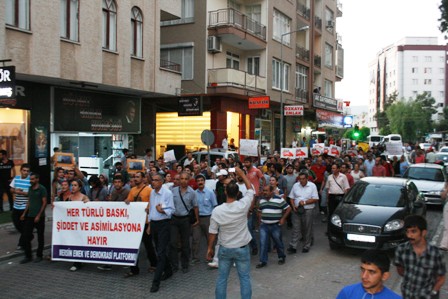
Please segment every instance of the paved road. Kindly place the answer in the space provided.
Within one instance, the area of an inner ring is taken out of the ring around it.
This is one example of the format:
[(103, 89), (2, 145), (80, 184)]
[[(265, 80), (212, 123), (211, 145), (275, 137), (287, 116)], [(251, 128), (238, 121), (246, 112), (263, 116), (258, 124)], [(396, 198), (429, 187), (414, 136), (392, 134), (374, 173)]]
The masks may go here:
[[(152, 298), (214, 298), (214, 286), (218, 271), (208, 269), (205, 262), (191, 267), (188, 274), (177, 273), (170, 279), (162, 283), (159, 293), (149, 295), (152, 278), (152, 274), (146, 272), (148, 262), (142, 257), (141, 274), (124, 280), (123, 275), (127, 270), (120, 266), (114, 266), (113, 270), (105, 272), (98, 270), (96, 264), (86, 264), (80, 271), (73, 273), (68, 271), (71, 263), (44, 261), (40, 263), (18, 264), (22, 256), (14, 257), (10, 255), (8, 259), (4, 258), (0, 263), (0, 290), (2, 298), (142, 298), (148, 295)], [(300, 252), (293, 255), (288, 255), (285, 265), (277, 265), (275, 255), (270, 253), (268, 267), (256, 270), (257, 257), (252, 257), (252, 268), (253, 298), (303, 298), (307, 299), (334, 298), (342, 287), (359, 281), (359, 259), (362, 251), (349, 249), (333, 251), (329, 249), (325, 234), (325, 225), (321, 223), (319, 215), (315, 222), (315, 244), (307, 255)], [(440, 210), (431, 209), (427, 216), (430, 226), (430, 238), (438, 241), (440, 237), (440, 226), (441, 214)], [(239, 298), (239, 285), (236, 270), (232, 270), (228, 290), (228, 298)], [(6, 239), (16, 240), (17, 235), (9, 233), (7, 228), (0, 229), (0, 247), (4, 249)], [(394, 269), (387, 285), (399, 293), (400, 277), (396, 274)], [(441, 298), (448, 298), (448, 284), (444, 285)], [(290, 231), (285, 229), (284, 240), (288, 242)]]

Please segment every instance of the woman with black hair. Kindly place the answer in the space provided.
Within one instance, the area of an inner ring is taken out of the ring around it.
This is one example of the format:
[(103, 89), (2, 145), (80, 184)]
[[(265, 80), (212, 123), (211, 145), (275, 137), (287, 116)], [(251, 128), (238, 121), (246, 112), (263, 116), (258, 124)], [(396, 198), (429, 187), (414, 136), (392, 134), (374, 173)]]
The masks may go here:
[(108, 192), (107, 187), (104, 186), (98, 176), (94, 175), (93, 175), (89, 178), (88, 182), (91, 188), (90, 189), (88, 193), (88, 196), (91, 201), (105, 201), (107, 200)]

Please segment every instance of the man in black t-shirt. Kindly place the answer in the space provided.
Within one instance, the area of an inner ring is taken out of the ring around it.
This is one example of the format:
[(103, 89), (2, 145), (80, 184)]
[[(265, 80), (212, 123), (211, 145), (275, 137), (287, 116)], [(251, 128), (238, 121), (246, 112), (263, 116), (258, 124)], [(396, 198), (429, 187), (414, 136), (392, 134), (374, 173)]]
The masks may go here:
[(8, 159), (7, 155), (7, 151), (2, 149), (0, 152), (0, 197), (1, 201), (0, 208), (0, 212), (3, 212), (3, 197), (4, 193), (7, 193), (10, 211), (12, 211), (13, 207), (13, 197), (9, 186), (12, 180), (16, 174), (15, 173), (14, 164), (12, 160)]

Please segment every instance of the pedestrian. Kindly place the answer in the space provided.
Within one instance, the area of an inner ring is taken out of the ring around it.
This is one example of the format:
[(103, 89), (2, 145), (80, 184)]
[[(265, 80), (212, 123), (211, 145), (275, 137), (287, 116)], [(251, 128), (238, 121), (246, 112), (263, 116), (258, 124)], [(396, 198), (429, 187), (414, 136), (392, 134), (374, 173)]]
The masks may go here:
[(156, 246), (157, 258), (157, 265), (150, 290), (151, 293), (158, 292), (160, 286), (160, 282), (171, 277), (173, 273), (171, 268), (171, 264), (168, 255), (170, 240), (170, 222), (171, 216), (174, 211), (173, 195), (171, 191), (166, 188), (163, 188), (164, 179), (162, 175), (156, 174), (152, 179), (152, 184), (153, 190), (151, 193), (151, 199), (148, 205), (148, 210), (149, 214), (148, 218), (150, 224), (146, 233), (152, 235)]
[(387, 176), (386, 169), (383, 165), (382, 162), (382, 158), (380, 157), (376, 157), (375, 160), (375, 165), (372, 169), (372, 176), (379, 177), (383, 177)]
[(413, 298), (438, 299), (440, 290), (445, 281), (446, 268), (443, 257), (437, 248), (426, 241), (427, 229), (427, 224), (426, 219), (418, 215), (410, 215), (405, 218), (404, 223), (404, 227), (408, 241), (399, 245), (396, 249), (394, 263), (397, 267), (398, 274), (403, 277), (401, 287), (401, 291), (404, 299)]
[(16, 175), (14, 162), (10, 158), (8, 160), (7, 151), (2, 149), (0, 152), (0, 200), (1, 198), (0, 205), (0, 212), (3, 212), (3, 196), (5, 192), (8, 198), (9, 208), (10, 211), (13, 211), (14, 202), (13, 201), (13, 196), (9, 186), (12, 180)]
[(357, 182), (365, 176), (363, 172), (363, 171), (360, 170), (360, 165), (359, 163), (355, 163), (354, 166), (354, 168), (350, 173), (353, 178), (355, 183)]
[(106, 201), (108, 198), (108, 192), (107, 187), (103, 185), (100, 179), (97, 175), (92, 175), (88, 180), (89, 185), (90, 187), (89, 191), (87, 195), (91, 201)]
[[(170, 230), (170, 260), (172, 264), (172, 270), (174, 273), (178, 271), (179, 267), (178, 248), (178, 241), (180, 236), (181, 252), (181, 265), (183, 274), (189, 272), (190, 242), (191, 226), (197, 226), (199, 223), (199, 211), (196, 197), (196, 193), (188, 184), (191, 177), (187, 172), (180, 173), (180, 186), (176, 187), (172, 189), (173, 199), (175, 209), (172, 216)], [(194, 212), (196, 221), (192, 225), (190, 222), (190, 218), (189, 214), (192, 209)]]
[(327, 188), (327, 203), (328, 211), (327, 220), (329, 226), (330, 220), (333, 213), (337, 206), (341, 201), (345, 193), (350, 189), (349, 184), (347, 178), (344, 174), (340, 173), (340, 165), (335, 163), (331, 167), (332, 174), (328, 176), (326, 181), (325, 188)]
[(444, 188), (443, 189), (441, 193), (441, 199), (445, 201), (443, 209), (443, 215), (444, 227), (443, 236), (440, 245), (439, 249), (443, 250), (444, 251), (448, 251), (448, 204), (446, 203), (447, 199), (448, 189), (448, 182), (445, 182)]
[(247, 299), (252, 297), (252, 292), (250, 270), (250, 252), (249, 243), (252, 238), (248, 229), (247, 222), (247, 214), (252, 204), (254, 196), (254, 191), (249, 180), (240, 168), (235, 168), (236, 175), (243, 177), (247, 190), (245, 195), (238, 201), (237, 198), (239, 190), (238, 185), (234, 182), (230, 182), (225, 186), (225, 190), (227, 197), (227, 201), (223, 204), (218, 206), (213, 210), (210, 222), (207, 255), (208, 261), (213, 258), (215, 241), (218, 234), (219, 252), (219, 270), (215, 291), (215, 299), (225, 299), (227, 292), (227, 282), (232, 264), (235, 263), (240, 281), (240, 290), (241, 298)]
[(30, 176), (30, 186), (28, 194), (29, 200), (23, 213), (20, 220), (24, 221), (23, 236), (25, 247), (25, 258), (19, 263), (23, 264), (32, 261), (32, 252), (31, 243), (33, 235), (33, 229), (37, 230), (38, 247), (37, 249), (35, 262), (41, 262), (43, 257), (44, 241), (45, 219), (45, 210), (47, 202), (47, 189), (39, 183), (39, 174), (33, 172)]
[(366, 176), (372, 176), (372, 170), (375, 165), (375, 161), (373, 159), (373, 155), (370, 151), (367, 155), (367, 159), (365, 160), (363, 164)]
[(259, 264), (257, 264), (256, 268), (262, 268), (266, 266), (268, 259), (269, 241), (272, 237), (277, 253), (279, 265), (284, 265), (286, 256), (284, 252), (284, 244), (282, 238), (282, 227), (291, 211), (291, 208), (285, 200), (278, 196), (274, 195), (274, 188), (271, 184), (263, 187), (263, 197), (260, 201), (258, 216), (261, 222), (260, 229), (260, 251)]
[(359, 299), (364, 298), (387, 299), (400, 299), (401, 297), (385, 286), (384, 283), (390, 276), (390, 261), (388, 257), (384, 252), (377, 250), (366, 250), (361, 257), (361, 272), (360, 274), (361, 282), (359, 283), (347, 286), (342, 289), (337, 296), (336, 299)]
[(130, 189), (128, 185), (125, 186), (123, 181), (123, 177), (120, 175), (116, 175), (113, 179), (113, 189), (110, 195), (110, 201), (125, 201), (130, 193)]
[(313, 211), (316, 205), (319, 201), (318, 191), (317, 190), (316, 185), (308, 180), (308, 174), (306, 170), (303, 170), (299, 175), (299, 182), (294, 185), (288, 197), (290, 199), (290, 203), (293, 208), (292, 220), (293, 222), (293, 230), (288, 250), (289, 253), (296, 253), (296, 250), (299, 239), (299, 231), (303, 240), (303, 245), (302, 252), (305, 253), (309, 252), (310, 248), (313, 244), (313, 218), (314, 214)]
[(17, 251), (23, 251), (25, 244), (23, 236), (23, 232), (24, 222), (21, 217), (26, 207), (28, 200), (28, 193), (30, 186), (30, 179), (29, 175), (30, 171), (30, 164), (25, 163), (21, 165), (20, 170), (20, 175), (15, 176), (10, 185), (11, 189), (11, 193), (15, 195), (12, 213), (12, 219), (14, 226), (21, 235), (18, 244)]

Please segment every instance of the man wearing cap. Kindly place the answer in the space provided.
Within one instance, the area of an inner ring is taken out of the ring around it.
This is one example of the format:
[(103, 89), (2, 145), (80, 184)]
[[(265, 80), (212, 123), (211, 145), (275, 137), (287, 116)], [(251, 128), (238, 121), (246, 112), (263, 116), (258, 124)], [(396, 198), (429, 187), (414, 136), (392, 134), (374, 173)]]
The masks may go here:
[(228, 174), (227, 170), (223, 169), (220, 169), (216, 174), (216, 176), (218, 179), (215, 190), (216, 194), (217, 201), (218, 205), (219, 205), (225, 202), (226, 201), (226, 197), (224, 189), (224, 180), (226, 180), (228, 176)]
[(204, 175), (200, 174), (195, 177), (197, 183), (199, 188), (195, 191), (199, 210), (199, 225), (193, 227), (192, 240), (192, 264), (198, 263), (200, 261), (199, 256), (200, 245), (201, 235), (204, 235), (208, 241), (208, 229), (210, 225), (210, 217), (213, 210), (217, 205), (216, 197), (213, 191), (205, 186), (206, 179)]

